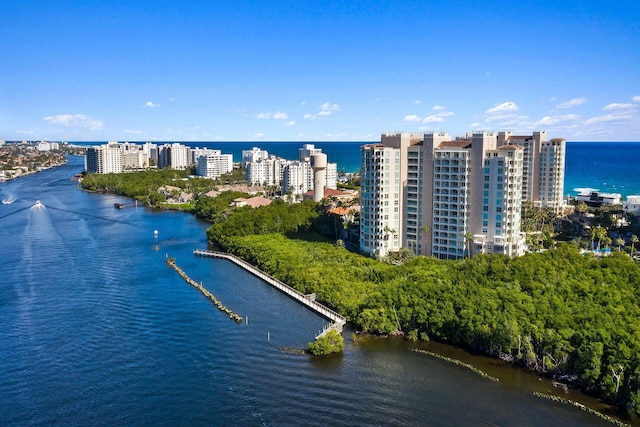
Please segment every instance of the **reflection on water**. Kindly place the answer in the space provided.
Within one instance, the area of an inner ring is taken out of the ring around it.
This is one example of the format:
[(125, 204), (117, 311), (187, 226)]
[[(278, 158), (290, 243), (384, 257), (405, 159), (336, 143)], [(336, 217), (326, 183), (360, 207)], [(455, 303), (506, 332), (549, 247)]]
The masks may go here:
[[(427, 349), (468, 361), (502, 380), (494, 384), (458, 366), (411, 352), (409, 343), (400, 339), (351, 339), (351, 331), (345, 330), (345, 353), (321, 359), (279, 351), (283, 347), (304, 348), (327, 321), (228, 261), (194, 257), (191, 250), (206, 247), (206, 223), (184, 214), (144, 209), (113, 209), (119, 197), (81, 192), (67, 179), (82, 168), (82, 160), (71, 159), (69, 165), (0, 185), (0, 189), (21, 195), (7, 214), (0, 214), (0, 256), (3, 261), (3, 284), (0, 297), (0, 425), (318, 425), (607, 425), (599, 419), (569, 407), (539, 400), (531, 395), (532, 383), (548, 389), (549, 382), (489, 359), (470, 356), (454, 348), (428, 342)], [(251, 320), (238, 326), (164, 264), (168, 253), (194, 281), (200, 282), (231, 310)], [(42, 207), (33, 209), (35, 199), (41, 200)], [(51, 185), (43, 193), (41, 181)]]

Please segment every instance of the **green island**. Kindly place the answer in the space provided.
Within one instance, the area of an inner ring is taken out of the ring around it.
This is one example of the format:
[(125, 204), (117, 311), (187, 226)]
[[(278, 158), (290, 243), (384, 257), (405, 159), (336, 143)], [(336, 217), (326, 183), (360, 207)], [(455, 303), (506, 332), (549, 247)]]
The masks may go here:
[[(403, 334), (410, 340), (435, 340), (460, 346), (490, 355), (580, 388), (625, 411), (630, 416), (640, 416), (640, 268), (633, 258), (635, 247), (631, 245), (629, 254), (619, 248), (604, 258), (581, 250), (581, 246), (607, 243), (599, 224), (588, 238), (568, 243), (553, 239), (553, 228), (540, 234), (539, 243), (546, 250), (515, 258), (493, 255), (478, 255), (470, 259), (443, 261), (432, 258), (407, 256), (387, 262), (366, 257), (347, 250), (334, 236), (335, 218), (328, 214), (322, 204), (307, 201), (291, 205), (281, 200), (256, 209), (246, 207), (230, 208), (231, 201), (242, 193), (222, 192), (215, 199), (204, 195), (204, 184), (180, 180), (179, 170), (119, 175), (87, 175), (81, 185), (89, 190), (114, 192), (135, 198), (152, 206), (161, 206), (163, 196), (156, 196), (158, 187), (170, 180), (177, 186), (203, 186), (202, 190), (194, 192), (194, 201), (187, 209), (212, 223), (206, 234), (211, 244), (222, 250), (235, 254), (303, 293), (315, 293), (318, 300), (345, 316), (357, 330), (373, 334)], [(212, 188), (221, 183), (208, 180)], [(546, 221), (543, 211), (538, 220)]]

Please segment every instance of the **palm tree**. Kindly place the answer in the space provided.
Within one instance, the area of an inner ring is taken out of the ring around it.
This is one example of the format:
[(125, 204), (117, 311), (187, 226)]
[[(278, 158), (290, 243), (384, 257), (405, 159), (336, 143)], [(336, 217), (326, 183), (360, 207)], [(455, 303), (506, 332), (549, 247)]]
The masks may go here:
[(618, 251), (621, 251), (621, 247), (624, 246), (625, 242), (623, 238), (619, 237), (617, 238), (616, 238), (615, 242), (618, 247)]
[(473, 234), (469, 231), (464, 234), (464, 238), (467, 244), (467, 255), (470, 259), (471, 257), (471, 244), (473, 241)]
[(606, 229), (604, 227), (600, 226), (595, 226), (597, 227), (592, 227), (589, 234), (592, 244), (592, 250), (595, 250), (595, 241), (599, 242), (598, 243), (598, 251), (600, 248), (601, 242), (607, 235)]
[(631, 236), (631, 257), (633, 258), (634, 253), (635, 249), (635, 244), (638, 243), (639, 239), (637, 235), (635, 235), (635, 234)]

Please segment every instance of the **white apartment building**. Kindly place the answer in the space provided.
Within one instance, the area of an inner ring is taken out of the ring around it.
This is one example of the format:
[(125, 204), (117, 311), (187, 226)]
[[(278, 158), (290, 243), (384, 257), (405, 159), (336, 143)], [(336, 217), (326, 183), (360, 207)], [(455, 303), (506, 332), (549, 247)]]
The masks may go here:
[(146, 152), (147, 157), (149, 160), (149, 166), (157, 166), (158, 164), (158, 154), (159, 150), (157, 145), (149, 142), (145, 142), (147, 143), (142, 144), (142, 150), (145, 154)]
[[(321, 149), (317, 148), (312, 144), (304, 144), (299, 150), (299, 160), (291, 161), (270, 154), (266, 151), (253, 146), (251, 150), (242, 150), (242, 159), (246, 180), (252, 184), (259, 185), (282, 186), (282, 194), (286, 194), (291, 187), (292, 194), (301, 199), (302, 194), (314, 188), (314, 179), (313, 170), (310, 165), (310, 157), (314, 154), (322, 153)], [(326, 188), (337, 189), (337, 163), (328, 163), (325, 170), (326, 178)]]
[(338, 175), (337, 168), (337, 163), (327, 163), (327, 168), (325, 169), (326, 177), (326, 183), (325, 188), (337, 189), (337, 179)]
[(631, 196), (627, 196), (627, 200), (623, 203), (622, 204), (623, 211), (627, 213), (640, 214), (640, 195), (629, 195)]
[[(293, 197), (301, 200), (304, 193), (313, 189), (313, 172), (309, 161), (290, 161), (283, 167), (282, 184), (282, 194), (286, 194), (290, 192)], [(309, 182), (309, 177), (311, 177), (311, 182)]]
[[(245, 179), (250, 183), (254, 185), (260, 185), (277, 186), (281, 185), (283, 178), (283, 171), (288, 161), (273, 155), (268, 155), (268, 157), (259, 157), (255, 160), (244, 162), (245, 170)], [(243, 159), (248, 158), (243, 155)]]
[(230, 154), (222, 154), (220, 150), (208, 150), (208, 153), (204, 155), (200, 155), (197, 159), (197, 175), (200, 176), (214, 179), (233, 170), (233, 156)]
[(495, 150), (488, 150), (485, 154), (483, 172), (482, 205), (482, 227), (480, 233), (473, 234), (473, 253), (486, 253), (503, 254), (511, 256), (523, 256), (526, 246), (524, 233), (520, 231), (521, 217), (523, 160), (524, 148), (516, 145), (504, 145)]
[(159, 147), (159, 160), (158, 165), (160, 168), (185, 169), (191, 166), (190, 150), (189, 146), (185, 146), (178, 143), (171, 144), (166, 144)]
[(552, 209), (557, 213), (561, 212), (564, 206), (564, 180), (566, 149), (566, 140), (558, 137), (547, 141), (542, 142), (539, 161), (539, 178), (538, 195), (537, 199), (533, 204), (537, 206)]
[(404, 209), (402, 187), (406, 179), (406, 154), (403, 159), (402, 153), (406, 151), (411, 139), (411, 135), (407, 133), (401, 134), (389, 134), (383, 135), (381, 144), (369, 144), (361, 147), (361, 205), (360, 228), (360, 251), (374, 257), (381, 258), (387, 255), (391, 251), (397, 251), (401, 248), (403, 231), (402, 216)]
[(95, 147), (87, 147), (85, 158), (85, 170), (89, 173), (107, 174), (110, 173), (119, 173), (123, 172), (122, 159), (122, 153), (120, 148), (118, 145), (108, 144)]
[(59, 143), (55, 142), (49, 142), (41, 141), (37, 144), (36, 149), (37, 151), (41, 151), (42, 152), (47, 151), (58, 150), (59, 148)]
[(252, 150), (242, 150), (242, 161), (244, 166), (246, 167), (248, 163), (256, 162), (263, 159), (267, 159), (269, 156), (268, 152), (257, 147), (252, 147)]
[(149, 158), (147, 153), (140, 148), (143, 148), (139, 146), (135, 149), (130, 147), (125, 151), (121, 151), (122, 155), (122, 163), (123, 171), (133, 171), (137, 170), (146, 169), (149, 167)]
[(426, 170), (433, 173), (432, 190), (432, 199), (427, 201), (432, 203), (431, 230), (431, 249), (426, 253), (441, 259), (457, 259), (468, 255), (468, 245), (466, 239), (471, 231), (472, 218), (471, 201), (471, 185), (473, 181), (471, 163), (472, 155), (471, 148), (473, 143), (471, 139), (458, 139), (451, 141), (441, 141), (434, 151), (432, 164), (427, 165)]

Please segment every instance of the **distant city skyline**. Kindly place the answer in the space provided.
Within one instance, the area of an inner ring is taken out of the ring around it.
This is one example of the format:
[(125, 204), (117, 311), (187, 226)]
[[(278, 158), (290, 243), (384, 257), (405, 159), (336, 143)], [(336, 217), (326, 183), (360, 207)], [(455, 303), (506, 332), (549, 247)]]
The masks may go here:
[(546, 130), (549, 137), (562, 137), (569, 141), (640, 141), (640, 1), (526, 2), (471, 1), (427, 2), (410, 0), (400, 3), (392, 1), (359, 2), (349, 1), (213, 2), (198, 0), (188, 2), (131, 0), (54, 2), (31, 0), (3, 3), (3, 24), (0, 29), (4, 65), (0, 71), (0, 140), (137, 141), (377, 141), (383, 132), (445, 131), (453, 136), (476, 130), (529, 134), (534, 130)]

